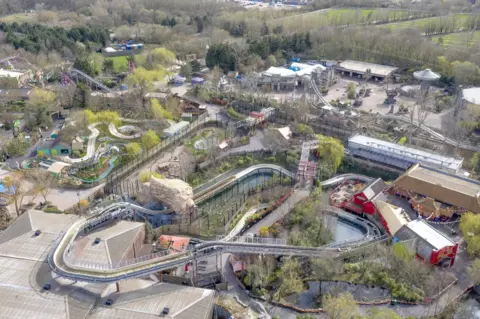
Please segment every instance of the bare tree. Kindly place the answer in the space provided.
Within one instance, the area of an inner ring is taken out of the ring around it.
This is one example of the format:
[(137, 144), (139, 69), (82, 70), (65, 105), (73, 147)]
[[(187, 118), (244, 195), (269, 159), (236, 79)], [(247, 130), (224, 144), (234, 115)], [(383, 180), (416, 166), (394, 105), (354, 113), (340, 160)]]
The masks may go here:
[(412, 144), (412, 140), (413, 132), (414, 128), (418, 127), (421, 131), (422, 126), (425, 122), (428, 116), (432, 111), (433, 105), (434, 107), (435, 100), (434, 96), (427, 90), (420, 89), (416, 94), (415, 99), (416, 97), (416, 104), (410, 108), (409, 113), (410, 124), (409, 139), (409, 143)]
[(46, 171), (39, 169), (32, 171), (32, 175), (31, 175), (33, 179), (35, 184), (35, 188), (39, 194), (43, 197), (44, 201), (47, 202), (47, 198), (49, 194), (50, 193), (54, 183), (54, 176), (50, 173)]

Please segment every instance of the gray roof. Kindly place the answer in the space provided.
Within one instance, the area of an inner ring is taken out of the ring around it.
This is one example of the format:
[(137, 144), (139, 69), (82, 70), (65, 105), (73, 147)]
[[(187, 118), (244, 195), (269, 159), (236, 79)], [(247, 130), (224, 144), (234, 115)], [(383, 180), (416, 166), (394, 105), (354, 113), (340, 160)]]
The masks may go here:
[[(50, 214), (34, 210), (30, 210), (21, 215), (13, 224), (0, 234), (0, 256), (6, 256), (18, 258), (22, 258), (37, 261), (43, 261), (50, 248), (53, 243), (70, 225), (79, 216), (64, 214)], [(40, 236), (34, 236), (35, 230), (41, 230)]]
[[(76, 240), (77, 254), (77, 258), (82, 261), (89, 262), (102, 262), (110, 264), (116, 263), (122, 260), (126, 254), (131, 248), (133, 243), (139, 232), (141, 232), (144, 228), (144, 223), (134, 222), (120, 221), (115, 224), (92, 232)], [(93, 244), (96, 238), (100, 238), (102, 240), (97, 244)]]
[[(108, 286), (104, 284), (88, 284), (71, 281), (55, 276), (46, 261), (46, 257), (53, 244), (78, 216), (73, 215), (53, 214), (32, 210), (23, 214), (8, 228), (0, 236), (0, 295), (1, 301), (0, 318), (17, 319), (31, 318), (40, 319), (60, 319), (117, 318), (121, 319), (150, 318), (157, 318), (164, 307), (170, 308), (170, 318), (181, 319), (210, 319), (214, 295), (214, 291), (162, 283), (152, 285), (152, 281), (143, 280), (141, 286), (133, 280), (129, 283), (129, 288), (120, 293), (113, 293), (115, 285)], [(144, 224), (122, 222), (113, 227), (103, 230), (106, 246), (111, 246), (112, 251), (136, 235)], [(116, 304), (109, 308), (104, 307), (104, 299), (100, 300), (101, 296), (114, 299)], [(47, 283), (51, 284), (50, 291), (44, 291), (43, 286)], [(36, 229), (42, 230), (40, 236), (33, 236)]]
[[(1, 318), (15, 318), (22, 319), (26, 318), (53, 319), (84, 319), (106, 286), (104, 285), (81, 284), (57, 278), (53, 279), (51, 270), (47, 263), (15, 258), (0, 257), (0, 296), (2, 303), (0, 307)], [(43, 284), (50, 283), (52, 287), (50, 291), (43, 291)]]
[(357, 73), (364, 74), (369, 68), (372, 76), (377, 76), (388, 77), (399, 68), (395, 67), (364, 62), (351, 60), (345, 60), (338, 64), (337, 68), (341, 70), (351, 71)]
[[(98, 307), (94, 309), (89, 317), (93, 319), (108, 318), (116, 318), (141, 319), (158, 318), (164, 308), (169, 308), (169, 318), (180, 319), (210, 319), (215, 295), (214, 291), (205, 289), (164, 283), (159, 283), (144, 289), (122, 293), (114, 293), (105, 298), (100, 302)], [(113, 304), (109, 307), (103, 306), (107, 299), (113, 299)]]
[(448, 157), (430, 152), (385, 141), (358, 134), (357, 134), (349, 138), (348, 143), (349, 149), (358, 145), (366, 149), (371, 149), (384, 155), (405, 160), (409, 160), (415, 163), (421, 163), (444, 169), (448, 169), (456, 171), (462, 167), (463, 159)]

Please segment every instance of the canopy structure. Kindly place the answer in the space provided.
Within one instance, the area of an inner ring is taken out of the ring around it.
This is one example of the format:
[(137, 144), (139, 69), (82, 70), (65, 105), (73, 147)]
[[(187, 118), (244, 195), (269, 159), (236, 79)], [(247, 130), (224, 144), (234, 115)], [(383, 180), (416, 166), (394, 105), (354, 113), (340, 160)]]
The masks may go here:
[(193, 77), (192, 80), (192, 84), (194, 85), (198, 84), (202, 84), (206, 81), (202, 78), (198, 77)]
[(417, 79), (423, 81), (436, 81), (441, 78), (440, 74), (434, 72), (429, 69), (426, 69), (422, 71), (417, 71), (413, 73), (413, 76)]

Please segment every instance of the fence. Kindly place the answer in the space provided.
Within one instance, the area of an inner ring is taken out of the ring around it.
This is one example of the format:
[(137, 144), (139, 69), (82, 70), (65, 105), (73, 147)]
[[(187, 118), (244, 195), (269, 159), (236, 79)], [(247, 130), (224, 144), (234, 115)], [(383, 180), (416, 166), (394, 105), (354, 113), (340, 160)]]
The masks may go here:
[(195, 131), (204, 127), (209, 124), (220, 126), (226, 126), (226, 122), (216, 118), (210, 118), (207, 113), (206, 113), (199, 116), (197, 120), (175, 134), (175, 135), (163, 140), (151, 149), (144, 152), (138, 155), (131, 161), (123, 165), (116, 167), (109, 175), (104, 189), (106, 194), (112, 193), (112, 189), (118, 181), (126, 177), (143, 166), (150, 161), (157, 157), (160, 152), (163, 151), (169, 147), (177, 145), (181, 142), (184, 137)]

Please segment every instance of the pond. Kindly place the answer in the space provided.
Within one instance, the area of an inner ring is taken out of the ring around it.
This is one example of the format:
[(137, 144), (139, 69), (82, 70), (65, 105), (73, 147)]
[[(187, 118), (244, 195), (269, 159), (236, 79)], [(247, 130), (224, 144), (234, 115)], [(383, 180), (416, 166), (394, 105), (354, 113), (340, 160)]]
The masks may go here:
[(365, 234), (363, 230), (350, 224), (344, 222), (340, 219), (337, 218), (337, 223), (334, 235), (335, 237), (335, 242), (353, 241), (362, 239), (363, 238)]

